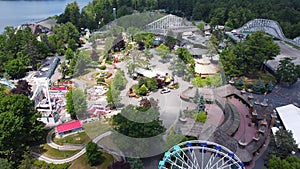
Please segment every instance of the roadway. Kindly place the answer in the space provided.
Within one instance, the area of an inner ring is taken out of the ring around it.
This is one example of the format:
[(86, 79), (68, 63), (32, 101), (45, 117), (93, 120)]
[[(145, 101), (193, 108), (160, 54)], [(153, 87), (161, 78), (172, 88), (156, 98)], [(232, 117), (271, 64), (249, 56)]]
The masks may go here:
[(296, 65), (300, 65), (300, 50), (294, 48), (282, 41), (274, 41), (279, 45), (280, 49), (280, 54), (277, 56), (272, 60), (267, 61), (267, 65), (268, 65), (274, 69), (274, 70), (278, 70), (277, 69), (280, 63), (279, 61), (285, 57), (287, 57), (291, 58)]

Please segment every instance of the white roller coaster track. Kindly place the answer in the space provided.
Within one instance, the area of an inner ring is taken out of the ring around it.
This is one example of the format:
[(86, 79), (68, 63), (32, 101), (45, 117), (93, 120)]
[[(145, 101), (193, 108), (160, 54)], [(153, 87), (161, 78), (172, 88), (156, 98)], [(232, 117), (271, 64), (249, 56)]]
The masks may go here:
[(263, 31), (283, 41), (291, 43), (297, 46), (300, 46), (300, 36), (294, 39), (290, 39), (286, 38), (283, 32), (281, 27), (278, 22), (272, 20), (264, 19), (256, 19), (252, 20), (243, 25), (238, 31), (241, 32), (250, 32)]

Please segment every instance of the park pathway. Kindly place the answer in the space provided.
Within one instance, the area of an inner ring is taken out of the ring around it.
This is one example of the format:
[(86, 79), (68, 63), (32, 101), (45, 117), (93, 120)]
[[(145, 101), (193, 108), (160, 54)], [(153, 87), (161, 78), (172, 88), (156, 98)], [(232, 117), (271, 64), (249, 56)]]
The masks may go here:
[(233, 104), (236, 108), (239, 113), (240, 117), (240, 122), (239, 127), (237, 131), (234, 135), (234, 138), (238, 140), (240, 140), (247, 144), (252, 141), (252, 140), (255, 135), (257, 129), (248, 125), (249, 124), (251, 124), (251, 119), (246, 116), (250, 116), (249, 114), (249, 110), (243, 102), (235, 98), (233, 98), (228, 101)]
[[(44, 161), (47, 163), (60, 164), (71, 162), (75, 160), (84, 154), (85, 154), (86, 150), (85, 146), (83, 146), (81, 150), (76, 154), (70, 157), (63, 159), (58, 159), (47, 157), (41, 154), (31, 151), (31, 154), (36, 158), (39, 160)], [(56, 144), (51, 141), (48, 144), (48, 137), (50, 134), (50, 139), (52, 135), (51, 132), (53, 133), (53, 131), (50, 131), (47, 137), (47, 144), (53, 148), (61, 150), (74, 150), (74, 147), (67, 145), (69, 146), (61, 146)], [(119, 154), (111, 150), (105, 149), (105, 147), (99, 146), (105, 151), (112, 155), (116, 161), (122, 161), (123, 159)], [(112, 134), (111, 130), (98, 136), (92, 140), (95, 143), (97, 143), (102, 139)]]

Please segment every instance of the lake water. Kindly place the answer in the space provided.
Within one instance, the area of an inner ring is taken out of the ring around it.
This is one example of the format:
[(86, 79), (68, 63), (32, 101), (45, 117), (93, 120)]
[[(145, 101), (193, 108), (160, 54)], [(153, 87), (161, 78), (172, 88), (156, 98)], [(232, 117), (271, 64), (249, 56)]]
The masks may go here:
[[(7, 1), (0, 0), (0, 32), (4, 32), (3, 31), (6, 26), (12, 26), (16, 27), (17, 26), (24, 23), (31, 23), (48, 18), (50, 16), (58, 15), (62, 13), (63, 13), (64, 10), (67, 4), (70, 3), (74, 2), (74, 0), (42, 0), (36, 1), (32, 0), (26, 1), (13, 0)], [(87, 3), (93, 0), (76, 0), (80, 8), (81, 8), (87, 5)]]

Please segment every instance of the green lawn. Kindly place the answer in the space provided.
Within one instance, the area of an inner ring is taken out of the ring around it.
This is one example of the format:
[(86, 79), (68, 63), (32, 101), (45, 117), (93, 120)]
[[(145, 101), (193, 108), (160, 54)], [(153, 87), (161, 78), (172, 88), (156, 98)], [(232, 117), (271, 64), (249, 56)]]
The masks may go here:
[(112, 127), (108, 124), (103, 123), (101, 120), (99, 120), (97, 121), (91, 122), (83, 125), (84, 129), (88, 136), (92, 139), (103, 133), (105, 133), (105, 132), (110, 130), (111, 128)]
[(81, 132), (79, 133), (73, 134), (69, 136), (63, 138), (59, 138), (53, 137), (53, 142), (59, 145), (68, 144), (84, 144), (90, 141), (90, 139), (88, 135), (87, 136), (86, 132)]
[(259, 78), (261, 78), (266, 84), (270, 81), (272, 81), (274, 85), (276, 82), (276, 80), (274, 76), (270, 74), (265, 73), (261, 71), (260, 71), (256, 73), (257, 77), (253, 78), (247, 78), (249, 77), (244, 78), (245, 82), (245, 84), (250, 84), (254, 85)]
[(74, 155), (79, 152), (79, 150), (73, 151), (62, 151), (55, 149), (54, 149), (46, 144), (43, 144), (38, 147), (36, 147), (32, 148), (33, 151), (48, 157), (57, 159), (61, 159), (73, 156)]
[(69, 168), (70, 169), (107, 169), (111, 164), (114, 161), (112, 156), (110, 154), (104, 153), (102, 154), (104, 155), (102, 155), (105, 159), (103, 163), (101, 165), (92, 167), (90, 166), (89, 166), (86, 156), (86, 154), (83, 155), (77, 159), (73, 161), (73, 162)]

